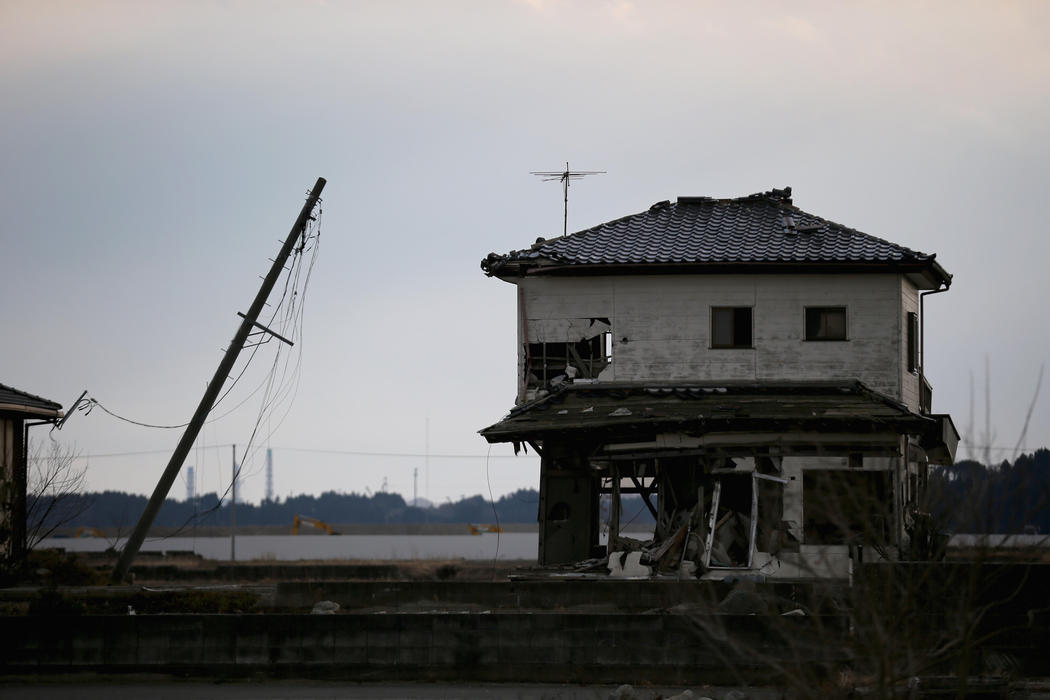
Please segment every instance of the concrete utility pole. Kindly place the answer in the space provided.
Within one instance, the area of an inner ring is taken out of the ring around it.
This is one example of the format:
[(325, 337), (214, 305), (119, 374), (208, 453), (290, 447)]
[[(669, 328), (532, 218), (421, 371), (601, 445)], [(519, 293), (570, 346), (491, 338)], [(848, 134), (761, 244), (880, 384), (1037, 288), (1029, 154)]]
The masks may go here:
[(236, 543), (236, 518), (237, 486), (238, 470), (236, 456), (236, 443), (232, 446), (232, 472), (231, 495), (231, 562), (236, 560), (235, 541)]
[(283, 244), (247, 313), (242, 315), (242, 320), (200, 402), (125, 547), (111, 576), (111, 582), (120, 583), (124, 581), (147, 533), (161, 507), (221, 389), (230, 374), (250, 331), (256, 326), (267, 332), (272, 332), (257, 323), (258, 317), (314, 210), (326, 182), (325, 178), (318, 178), (299, 215)]
[(985, 467), (990, 469), (992, 466), (992, 442), (990, 408), (990, 372), (988, 355), (985, 354), (985, 419), (986, 424), (985, 437), (985, 452), (984, 459)]
[(274, 500), (273, 477), (273, 462), (272, 449), (268, 447), (266, 453), (266, 500), (271, 502)]

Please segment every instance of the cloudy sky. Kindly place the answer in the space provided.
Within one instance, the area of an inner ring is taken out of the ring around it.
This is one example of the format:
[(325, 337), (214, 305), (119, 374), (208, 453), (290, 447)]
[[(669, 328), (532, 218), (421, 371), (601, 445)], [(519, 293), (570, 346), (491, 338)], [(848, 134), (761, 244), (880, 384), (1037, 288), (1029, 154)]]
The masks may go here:
[[(736, 196), (791, 185), (797, 206), (816, 214), (930, 253), (955, 276), (951, 292), (928, 299), (927, 364), (936, 410), (951, 412), (961, 430), (969, 429), (971, 375), (977, 404), (972, 442), (995, 445), (994, 458), (1013, 453), (1049, 346), (1046, 193), (1050, 177), (1050, 5), (1039, 2), (724, 2), (517, 0), (336, 2), (332, 1), (62, 2), (4, 0), (0, 5), (0, 260), (0, 381), (69, 405), (83, 389), (112, 411), (146, 423), (175, 424), (187, 421), (272, 258), (318, 175), (327, 178), (319, 249), (304, 309), (301, 374), (253, 443), (274, 448), (276, 494), (389, 489), (411, 497), (417, 467), (419, 493), (435, 501), (537, 485), (538, 462), (487, 446), (475, 431), (498, 420), (514, 400), (514, 288), (480, 273), (479, 260), (561, 231), (561, 190), (528, 174), (564, 166), (608, 171), (571, 188), (569, 229), (618, 218), (680, 195)], [(83, 456), (90, 488), (150, 492), (180, 432), (123, 424), (97, 409), (73, 418), (57, 439)], [(264, 347), (225, 405), (243, 407), (207, 427), (193, 455), (198, 491), (224, 490), (229, 483), (230, 443), (245, 448), (260, 412), (258, 387), (273, 359), (273, 344)], [(1050, 376), (1023, 441), (1029, 449), (1050, 443)], [(255, 502), (265, 493), (261, 451), (245, 463), (244, 497)], [(984, 429), (984, 358), (991, 369), (991, 435)]]

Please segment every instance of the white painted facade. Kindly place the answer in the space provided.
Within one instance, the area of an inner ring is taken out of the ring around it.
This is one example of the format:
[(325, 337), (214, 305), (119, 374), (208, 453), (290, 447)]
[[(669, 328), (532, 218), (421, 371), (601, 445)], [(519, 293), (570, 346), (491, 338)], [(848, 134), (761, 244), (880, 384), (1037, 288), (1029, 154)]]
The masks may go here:
[[(518, 352), (519, 402), (535, 397), (535, 388), (526, 392), (522, 381), (527, 343), (575, 342), (603, 331), (611, 331), (612, 363), (599, 375), (599, 381), (769, 381), (858, 380), (877, 392), (898, 400), (917, 412), (919, 408), (919, 377), (908, 369), (907, 313), (918, 313), (918, 291), (905, 275), (894, 273), (860, 274), (683, 274), (584, 276), (532, 276), (510, 280), (518, 285)], [(752, 308), (752, 348), (713, 349), (711, 309), (715, 307), (748, 307)], [(846, 307), (847, 339), (840, 341), (805, 341), (805, 308), (816, 307)]]
[[(856, 381), (924, 416), (918, 361), (920, 290), (935, 288), (928, 280), (895, 271), (880, 272), (697, 274), (528, 275), (503, 278), (518, 286), (517, 403), (529, 402), (558, 382), (635, 383), (643, 382), (772, 384), (778, 382)], [(905, 515), (915, 504), (925, 481), (927, 459), (916, 436), (889, 430), (800, 430), (779, 433), (732, 430), (720, 433), (660, 432), (643, 441), (604, 436), (600, 453), (572, 453), (572, 438), (558, 438), (575, 460), (567, 468), (560, 457), (543, 457), (551, 479), (566, 478), (560, 469), (585, 480), (612, 468), (601, 458), (611, 458), (626, 469), (637, 469), (632, 453), (656, 455), (656, 461), (698, 454), (697, 468), (705, 470), (708, 503), (699, 500), (704, 519), (691, 536), (710, 535), (702, 549), (709, 557), (718, 550), (718, 497), (712, 494), (724, 455), (734, 455), (733, 479), (752, 473), (751, 550), (747, 565), (702, 563), (704, 578), (723, 578), (748, 570), (763, 577), (796, 579), (849, 578), (856, 559), (896, 558), (908, 543)], [(713, 347), (713, 309), (751, 309), (747, 347)], [(845, 339), (807, 340), (806, 309), (845, 311)], [(782, 482), (776, 509), (760, 503), (759, 480)], [(886, 506), (871, 511), (837, 495), (840, 490)], [(775, 472), (758, 473), (751, 452), (772, 462)], [(774, 530), (787, 536), (783, 542), (762, 542)], [(586, 370), (580, 368), (592, 360), (600, 344), (601, 361)], [(730, 503), (740, 504), (740, 488), (734, 487)], [(619, 536), (612, 538), (609, 547), (625, 545)], [(618, 510), (610, 525), (619, 531)], [(579, 364), (575, 377), (565, 366)]]

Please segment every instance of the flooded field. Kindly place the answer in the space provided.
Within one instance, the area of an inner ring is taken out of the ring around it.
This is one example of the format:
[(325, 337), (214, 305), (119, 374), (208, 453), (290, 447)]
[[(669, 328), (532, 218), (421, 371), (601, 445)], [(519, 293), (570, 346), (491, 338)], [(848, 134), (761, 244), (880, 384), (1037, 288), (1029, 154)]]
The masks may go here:
[[(460, 534), (409, 534), (382, 532), (332, 535), (238, 534), (235, 540), (236, 561), (258, 560), (287, 561), (329, 559), (370, 560), (417, 560), (440, 559), (493, 560), (535, 560), (538, 552), (538, 532), (512, 532), (498, 533), (484, 532), (480, 535)], [(194, 552), (207, 559), (226, 560), (231, 559), (231, 538), (227, 535), (217, 535), (214, 527), (208, 536), (179, 536), (147, 538), (140, 550), (146, 552)], [(111, 547), (122, 549), (127, 538), (103, 537), (50, 537), (41, 542), (40, 548), (61, 548), (71, 552), (101, 552)], [(630, 536), (645, 539), (651, 536), (651, 532), (625, 532)]]

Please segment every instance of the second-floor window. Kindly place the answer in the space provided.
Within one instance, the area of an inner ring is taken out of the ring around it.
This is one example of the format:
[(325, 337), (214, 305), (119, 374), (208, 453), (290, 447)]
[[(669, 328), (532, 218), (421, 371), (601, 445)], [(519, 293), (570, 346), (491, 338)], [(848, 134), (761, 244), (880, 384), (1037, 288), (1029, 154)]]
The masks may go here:
[(526, 387), (545, 387), (558, 377), (563, 379), (577, 377), (587, 379), (597, 378), (601, 371), (612, 362), (611, 332), (606, 331), (577, 342), (549, 342), (529, 343), (526, 347), (527, 358), (526, 373)]
[(907, 312), (906, 340), (907, 346), (907, 368), (909, 372), (918, 372), (920, 363), (919, 352), (919, 331), (918, 314), (914, 312)]
[(753, 348), (752, 320), (752, 307), (711, 307), (711, 348)]
[(805, 337), (807, 341), (847, 340), (847, 330), (846, 307), (805, 307)]

